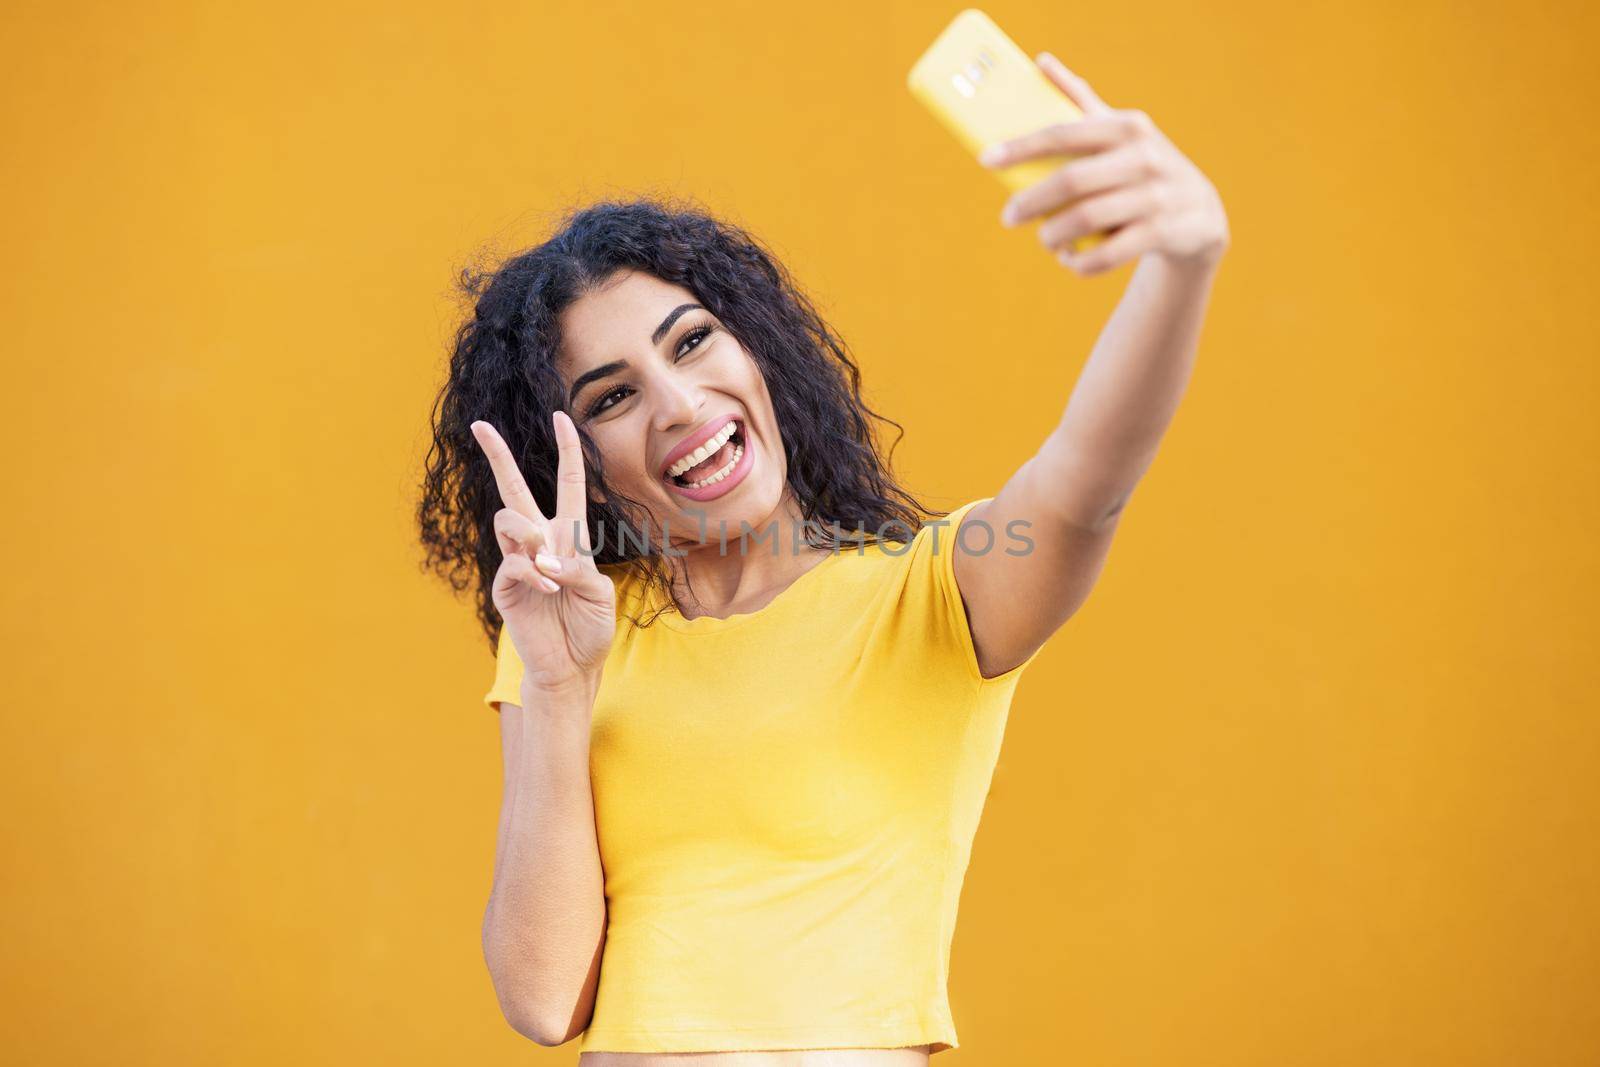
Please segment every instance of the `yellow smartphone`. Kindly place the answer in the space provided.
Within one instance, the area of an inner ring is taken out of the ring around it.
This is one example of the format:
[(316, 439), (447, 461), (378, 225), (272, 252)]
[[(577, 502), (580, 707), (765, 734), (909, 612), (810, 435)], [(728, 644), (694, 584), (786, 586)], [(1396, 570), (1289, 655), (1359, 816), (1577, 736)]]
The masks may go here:
[[(1083, 112), (993, 20), (980, 9), (961, 10), (915, 63), (906, 78), (909, 89), (974, 157), (990, 144), (1027, 134), (1049, 125), (1082, 119)], [(986, 168), (1013, 192), (1031, 186), (1075, 156), (1069, 153), (1031, 159), (1002, 168)], [(1074, 239), (1070, 246), (1079, 253), (1105, 240), (1104, 232)]]

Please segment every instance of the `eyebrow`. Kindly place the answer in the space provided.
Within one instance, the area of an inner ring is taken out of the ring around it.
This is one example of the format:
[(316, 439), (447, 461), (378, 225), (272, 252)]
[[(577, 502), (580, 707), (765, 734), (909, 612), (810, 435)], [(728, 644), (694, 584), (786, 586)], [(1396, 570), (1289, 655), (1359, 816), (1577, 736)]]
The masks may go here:
[[(603, 364), (584, 373), (575, 380), (569, 391), (569, 404), (573, 403), (581, 389), (592, 381), (607, 377), (626, 367), (626, 361), (617, 360)], [(658, 346), (679, 317), (690, 310), (703, 309), (702, 305), (690, 302), (673, 308), (651, 334), (652, 346)]]

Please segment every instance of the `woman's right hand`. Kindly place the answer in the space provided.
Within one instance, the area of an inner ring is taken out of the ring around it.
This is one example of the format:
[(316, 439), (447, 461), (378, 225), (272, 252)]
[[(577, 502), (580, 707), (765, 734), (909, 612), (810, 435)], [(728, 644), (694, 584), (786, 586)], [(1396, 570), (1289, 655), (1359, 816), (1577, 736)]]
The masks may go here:
[(494, 527), (503, 558), (492, 585), (492, 598), (524, 667), (524, 684), (555, 692), (597, 685), (615, 631), (615, 593), (613, 581), (598, 570), (591, 553), (586, 514), (587, 494), (583, 455), (576, 428), (565, 412), (555, 411), (552, 416), (558, 451), (556, 511), (552, 519), (543, 516), (507, 444), (491, 424), (477, 420), (470, 427), (494, 472), (503, 507), (495, 516)]

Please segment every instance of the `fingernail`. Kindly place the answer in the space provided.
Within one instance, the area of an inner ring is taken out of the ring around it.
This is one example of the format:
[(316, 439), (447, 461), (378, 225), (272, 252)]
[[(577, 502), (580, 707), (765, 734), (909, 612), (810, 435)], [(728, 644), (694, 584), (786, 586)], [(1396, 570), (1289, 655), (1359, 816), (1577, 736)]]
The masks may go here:
[(1016, 224), (1018, 212), (1014, 206), (1008, 205), (1003, 211), (1001, 217), (1001, 222), (1003, 226), (1010, 227)]
[(540, 580), (541, 586), (546, 592), (554, 593), (559, 592), (560, 586), (550, 579), (541, 577)]
[(535, 565), (541, 570), (551, 574), (559, 574), (561, 570), (561, 563), (557, 557), (543, 553), (537, 553), (534, 559)]
[(1004, 150), (1002, 146), (996, 145), (991, 145), (982, 150), (978, 157), (980, 163), (986, 166), (992, 166), (1000, 162), (1004, 157)]

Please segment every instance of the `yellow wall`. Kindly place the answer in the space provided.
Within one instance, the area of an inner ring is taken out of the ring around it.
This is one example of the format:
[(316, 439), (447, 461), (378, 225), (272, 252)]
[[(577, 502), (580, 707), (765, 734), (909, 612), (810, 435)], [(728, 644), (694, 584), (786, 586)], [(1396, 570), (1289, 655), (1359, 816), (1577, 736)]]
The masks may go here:
[[(531, 244), (548, 214), (591, 197), (651, 191), (689, 194), (771, 241), (862, 359), (871, 400), (909, 430), (896, 458), (912, 487), (946, 506), (995, 490), (1050, 429), (1130, 270), (1081, 280), (996, 219), (1005, 195), (904, 91), (904, 72), (957, 4), (387, 4), (10, 4), (0, 18), (5, 268), (6, 690), (0, 769), (7, 866), (0, 911), (7, 1059), (26, 1064), (561, 1063), (576, 1053), (531, 1046), (501, 1021), (477, 944), (500, 804), (498, 734), (480, 699), (493, 668), (467, 603), (420, 573), (411, 520), (431, 398), (455, 316), (451, 274), (480, 248)], [(960, 1064), (1575, 1065), (1600, 1047), (1600, 798), (1595, 656), (1597, 505), (1594, 6), (1567, 4), (1149, 4), (1002, 3), (987, 8), (1027, 50), (1053, 49), (1117, 106), (1142, 107), (1218, 184), (1233, 226), (1190, 393), (1126, 516), (1099, 587), (1022, 682), (966, 887), (952, 965)]]

